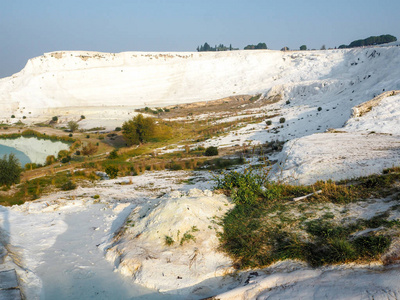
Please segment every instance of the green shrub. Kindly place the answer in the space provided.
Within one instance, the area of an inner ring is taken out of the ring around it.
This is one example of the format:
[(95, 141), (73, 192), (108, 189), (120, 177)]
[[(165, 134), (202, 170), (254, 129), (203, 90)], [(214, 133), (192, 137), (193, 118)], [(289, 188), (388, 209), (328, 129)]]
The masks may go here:
[(170, 166), (170, 169), (176, 171), (181, 170), (183, 169), (182, 165), (174, 163), (173, 162)]
[(60, 150), (58, 153), (58, 159), (62, 159), (63, 157), (67, 157), (69, 155), (69, 151), (65, 150)]
[(105, 168), (105, 171), (108, 176), (112, 179), (116, 178), (118, 175), (119, 170), (118, 167), (114, 166), (109, 166)]
[(263, 195), (262, 187), (266, 180), (263, 176), (252, 171), (245, 170), (243, 173), (241, 173), (234, 171), (226, 173), (221, 177), (216, 177), (216, 189), (220, 189), (228, 191), (234, 203), (239, 204), (252, 204), (256, 202), (259, 197)]
[(37, 164), (35, 163), (27, 163), (27, 165), (26, 163), (24, 167), (25, 169), (26, 170), (32, 170), (37, 168)]
[(115, 148), (113, 151), (111, 151), (108, 157), (110, 159), (115, 159), (119, 157), (118, 152)]
[(175, 243), (174, 242), (174, 241), (172, 237), (165, 235), (165, 245), (170, 246)]
[(46, 160), (45, 165), (49, 165), (53, 164), (56, 160), (55, 156), (54, 155), (50, 155), (46, 157)]
[(69, 121), (67, 124), (68, 129), (72, 132), (76, 131), (77, 129), (78, 131), (79, 125), (77, 122), (73, 121)]
[(318, 107), (318, 111), (321, 111), (322, 109), (322, 107)]
[(74, 183), (70, 180), (68, 181), (61, 186), (61, 189), (64, 191), (73, 190), (77, 188), (75, 187), (77, 187), (75, 183)]
[(272, 121), (271, 120), (267, 120), (266, 123), (266, 125), (270, 126), (272, 123)]
[(69, 156), (64, 157), (61, 159), (61, 163), (67, 163), (71, 161), (71, 156), (67, 155)]
[(12, 153), (7, 156), (8, 155), (4, 155), (2, 159), (0, 159), (0, 184), (1, 186), (5, 185), (9, 186), (20, 182), (20, 177), (22, 170), (19, 160), (16, 158), (15, 154)]
[(282, 116), (279, 120), (279, 123), (285, 123), (286, 119), (283, 117)]
[(123, 129), (121, 127), (117, 127), (116, 126), (115, 131), (121, 131)]
[(209, 147), (205, 150), (205, 156), (215, 156), (219, 154), (218, 149), (217, 147), (211, 146)]

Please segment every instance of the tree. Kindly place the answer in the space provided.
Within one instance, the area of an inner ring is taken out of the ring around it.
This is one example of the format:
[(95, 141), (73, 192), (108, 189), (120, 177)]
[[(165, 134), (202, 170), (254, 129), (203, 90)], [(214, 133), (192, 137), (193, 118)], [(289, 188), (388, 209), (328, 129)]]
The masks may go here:
[(106, 174), (112, 179), (116, 178), (118, 175), (119, 170), (118, 167), (114, 166), (110, 165), (112, 166), (107, 166), (105, 169)]
[(88, 155), (86, 156), (92, 155), (96, 153), (98, 149), (98, 145), (97, 147), (96, 145), (89, 142), (87, 145), (82, 148), (82, 154), (84, 155)]
[(70, 152), (67, 150), (60, 150), (58, 153), (58, 159), (61, 159), (66, 157), (69, 156)]
[(215, 47), (211, 47), (207, 42), (205, 44), (197, 47), (196, 49), (198, 52), (213, 51), (222, 51), (233, 50), (237, 50), (235, 47), (234, 49), (230, 43), (230, 46), (228, 47), (223, 44), (215, 45)]
[(362, 39), (356, 40), (352, 42), (348, 45), (341, 45), (340, 44), (339, 49), (346, 48), (350, 48), (366, 46), (383, 44), (392, 42), (397, 41), (397, 37), (387, 34), (385, 35), (375, 36), (371, 36), (365, 39)]
[(300, 45), (300, 50), (304, 51), (307, 50), (307, 46), (306, 45), (302, 45), (301, 47)]
[(115, 150), (111, 151), (108, 157), (110, 159), (115, 159), (119, 157), (118, 153), (116, 149), (113, 149)]
[(67, 125), (70, 131), (74, 132), (75, 131), (79, 128), (79, 126), (77, 122), (73, 121), (69, 121)]
[(259, 43), (256, 45), (248, 45), (244, 47), (244, 50), (262, 49), (268, 49), (266, 43)]
[(326, 50), (326, 46), (324, 45), (322, 45), (320, 50)]
[(289, 51), (289, 47), (286, 46), (282, 48), (281, 51)]
[(211, 146), (207, 148), (205, 152), (205, 156), (214, 156), (218, 155), (219, 152), (217, 147), (213, 146)]
[(49, 165), (53, 164), (56, 160), (55, 156), (54, 155), (50, 155), (46, 157), (46, 160), (45, 165)]
[(5, 185), (9, 186), (13, 184), (21, 182), (20, 181), (20, 177), (22, 170), (19, 160), (16, 158), (15, 154), (12, 153), (7, 156), (8, 155), (4, 155), (2, 159), (0, 159), (0, 186)]
[(145, 117), (141, 114), (137, 115), (130, 120), (123, 123), (122, 129), (122, 133), (125, 139), (130, 145), (137, 144), (142, 144), (146, 142), (150, 141), (150, 139), (154, 137), (156, 128), (155, 123), (153, 118), (149, 117)]

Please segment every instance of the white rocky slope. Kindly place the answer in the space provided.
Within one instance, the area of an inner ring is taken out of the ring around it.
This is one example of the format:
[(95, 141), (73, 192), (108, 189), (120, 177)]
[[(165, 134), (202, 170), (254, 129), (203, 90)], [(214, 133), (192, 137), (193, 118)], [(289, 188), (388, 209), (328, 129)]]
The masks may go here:
[(223, 277), (233, 272), (232, 261), (223, 253), (217, 250), (220, 245), (215, 231), (221, 229), (217, 222), (232, 206), (223, 195), (214, 195), (209, 191), (203, 192), (193, 188), (186, 194), (177, 191), (163, 198), (150, 210), (145, 207), (137, 207), (128, 218), (126, 224), (115, 238), (113, 243), (107, 251), (107, 258), (112, 261), (121, 273), (133, 279), (135, 283), (154, 289), (175, 294), (204, 296), (211, 295), (223, 285)]
[(288, 99), (301, 103), (305, 96), (314, 105), (324, 104), (336, 101), (352, 101), (353, 106), (370, 99), (385, 89), (400, 89), (400, 77), (395, 75), (400, 72), (400, 47), (380, 47), (374, 48), (320, 51), (286, 52), (265, 50), (191, 53), (152, 53), (130, 52), (121, 53), (75, 52), (55, 52), (31, 59), (21, 72), (0, 80), (0, 118), (7, 121), (13, 113), (17, 119), (27, 116), (26, 122), (45, 113), (50, 116), (58, 112), (54, 108), (64, 108), (63, 113), (68, 114), (67, 108), (80, 107), (83, 114), (95, 107), (103, 109), (107, 106), (138, 107), (212, 100), (234, 95), (264, 93), (283, 95)]
[(359, 177), (381, 172), (384, 168), (388, 168), (400, 165), (400, 126), (399, 122), (400, 96), (398, 91), (385, 93), (353, 109), (353, 117), (346, 122), (345, 126), (335, 131), (310, 135), (294, 139), (285, 144), (284, 148), (279, 157), (279, 162), (275, 167), (276, 173), (274, 179), (280, 179), (299, 184), (311, 184), (318, 180), (338, 180)]

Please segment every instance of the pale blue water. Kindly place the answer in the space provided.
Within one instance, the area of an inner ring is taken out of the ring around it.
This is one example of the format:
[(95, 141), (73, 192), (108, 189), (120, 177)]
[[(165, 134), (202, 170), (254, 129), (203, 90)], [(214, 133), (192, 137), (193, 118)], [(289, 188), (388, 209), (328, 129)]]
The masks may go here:
[(26, 166), (24, 165), (31, 162), (28, 156), (22, 152), (12, 147), (1, 145), (0, 146), (0, 157), (3, 158), (5, 154), (6, 155), (8, 156), (9, 154), (14, 153), (19, 160), (21, 164), (22, 167)]

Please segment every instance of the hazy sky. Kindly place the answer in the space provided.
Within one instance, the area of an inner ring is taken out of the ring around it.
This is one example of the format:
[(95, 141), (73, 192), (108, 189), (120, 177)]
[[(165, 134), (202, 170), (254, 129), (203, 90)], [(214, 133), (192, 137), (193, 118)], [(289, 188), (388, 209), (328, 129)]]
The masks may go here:
[(297, 50), (302, 44), (306, 44), (308, 48), (333, 47), (373, 35), (390, 34), (400, 38), (399, 0), (285, 0), (245, 0), (94, 0), (0, 0), (0, 78), (8, 76), (21, 70), (28, 59), (48, 52), (60, 50), (90, 50), (106, 52), (139, 51), (195, 51), (197, 46), (207, 41), (211, 46), (222, 43), (243, 49), (248, 44), (256, 44), (264, 41), (270, 49), (280, 49), (284, 46)]

